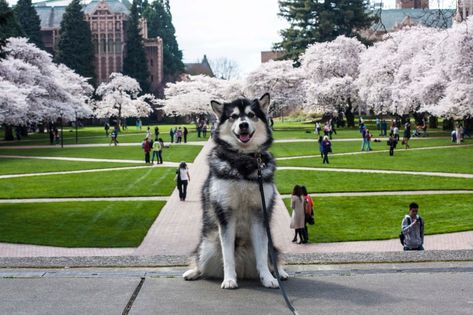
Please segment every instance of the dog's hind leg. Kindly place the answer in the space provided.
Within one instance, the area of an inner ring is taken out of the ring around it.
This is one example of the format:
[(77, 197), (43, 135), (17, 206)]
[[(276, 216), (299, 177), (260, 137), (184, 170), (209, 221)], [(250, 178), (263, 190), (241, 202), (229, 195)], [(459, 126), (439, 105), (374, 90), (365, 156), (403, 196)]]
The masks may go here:
[(266, 287), (271, 288), (278, 288), (279, 286), (277, 281), (270, 272), (268, 262), (268, 240), (267, 235), (262, 222), (255, 218), (255, 220), (251, 227), (251, 231), (252, 241), (255, 253), (256, 263), (256, 268), (258, 272), (261, 283)]
[(219, 226), (219, 233), (222, 250), (223, 261), (224, 269), (224, 279), (221, 285), (221, 288), (226, 289), (233, 289), (238, 287), (236, 276), (235, 261), (235, 242), (236, 224), (235, 220), (230, 220), (224, 223), (227, 223), (223, 227), (221, 223)]

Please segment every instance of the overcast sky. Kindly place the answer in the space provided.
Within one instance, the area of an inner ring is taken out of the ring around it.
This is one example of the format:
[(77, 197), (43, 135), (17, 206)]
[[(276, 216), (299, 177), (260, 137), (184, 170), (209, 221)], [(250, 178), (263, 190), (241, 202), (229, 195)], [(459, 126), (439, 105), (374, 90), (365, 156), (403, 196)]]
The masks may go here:
[[(277, 0), (170, 0), (173, 19), (179, 46), (183, 53), (185, 62), (195, 62), (201, 60), (205, 53), (209, 59), (224, 57), (235, 60), (238, 64), (242, 75), (256, 68), (260, 63), (260, 52), (264, 50), (270, 50), (275, 42), (280, 41), (279, 31), (286, 26), (285, 21), (277, 16), (279, 9)], [(395, 0), (384, 0), (385, 8), (394, 7)], [(431, 8), (437, 7), (437, 1), (454, 2), (454, 0), (431, 0)], [(6, 0), (12, 4), (18, 0)]]

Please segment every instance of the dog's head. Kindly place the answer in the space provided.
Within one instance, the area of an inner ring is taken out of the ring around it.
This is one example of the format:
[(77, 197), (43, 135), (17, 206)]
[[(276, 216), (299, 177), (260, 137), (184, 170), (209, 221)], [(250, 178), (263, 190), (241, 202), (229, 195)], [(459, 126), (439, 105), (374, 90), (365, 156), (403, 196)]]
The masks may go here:
[(212, 109), (219, 119), (219, 123), (215, 133), (215, 141), (220, 144), (226, 146), (230, 149), (245, 153), (252, 153), (265, 151), (271, 145), (272, 141), (271, 131), (268, 124), (267, 117), (267, 112), (270, 102), (270, 97), (267, 92), (258, 100), (239, 99), (229, 103), (221, 103), (214, 101), (211, 102)]

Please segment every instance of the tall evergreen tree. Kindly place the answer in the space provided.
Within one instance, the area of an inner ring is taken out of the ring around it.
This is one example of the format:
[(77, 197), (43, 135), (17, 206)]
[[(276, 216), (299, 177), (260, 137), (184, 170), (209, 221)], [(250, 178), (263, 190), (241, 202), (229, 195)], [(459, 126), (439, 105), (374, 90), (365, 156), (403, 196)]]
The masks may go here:
[(95, 83), (94, 60), (94, 49), (89, 25), (84, 19), (84, 15), (82, 11), (82, 5), (80, 4), (80, 0), (72, 0), (72, 2), (67, 6), (60, 25), (59, 38), (56, 51), (55, 61), (64, 64), (75, 71), (79, 74), (85, 77), (91, 78), (92, 83)]
[(284, 50), (286, 53), (286, 58), (291, 59), (297, 62), (303, 51), (312, 43), (330, 41), (341, 35), (349, 37), (359, 37), (358, 31), (370, 27), (375, 20), (374, 16), (368, 13), (369, 0), (318, 0), (280, 0), (279, 5), (280, 11), (279, 15), (289, 22), (289, 28), (281, 30), (282, 42), (275, 44), (275, 48)]
[(175, 34), (175, 29), (172, 22), (172, 15), (170, 9), (169, 0), (155, 0), (153, 3), (147, 6), (144, 12), (144, 17), (146, 18), (148, 25), (148, 34), (150, 38), (160, 37), (163, 41), (163, 69), (165, 81), (174, 81), (184, 70), (184, 65), (182, 61), (182, 52), (179, 48)]
[(143, 43), (143, 39), (140, 33), (140, 27), (139, 23), (140, 17), (138, 12), (140, 0), (134, 0), (130, 10), (130, 14), (127, 21), (127, 41), (124, 62), (123, 69), (123, 73), (137, 80), (145, 93), (149, 91), (149, 73), (145, 51)]
[(37, 47), (42, 48), (44, 47), (43, 43), (41, 39), (40, 30), (40, 19), (36, 11), (32, 5), (31, 0), (18, 0), (18, 1), (14, 9), (15, 16), (22, 30), (31, 43), (35, 44)]
[(13, 10), (9, 6), (6, 0), (0, 0), (0, 43), (4, 43), (6, 39), (10, 37), (14, 37), (23, 36), (23, 33), (14, 15)]

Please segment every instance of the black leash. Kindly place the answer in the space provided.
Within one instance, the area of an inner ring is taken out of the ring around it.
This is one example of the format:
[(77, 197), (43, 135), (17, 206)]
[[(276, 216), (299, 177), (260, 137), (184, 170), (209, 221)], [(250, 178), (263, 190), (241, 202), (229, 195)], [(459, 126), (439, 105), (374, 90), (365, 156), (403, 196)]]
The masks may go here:
[(268, 246), (272, 264), (274, 269), (275, 274), (282, 294), (287, 306), (291, 311), (295, 315), (299, 315), (299, 314), (290, 301), (280, 279), (280, 277), (277, 266), (278, 266), (276, 259), (272, 238), (270, 231), (269, 221), (265, 201), (262, 174), (263, 162), (261, 156), (261, 154), (257, 154), (256, 157), (257, 161), (258, 169), (257, 173), (258, 177), (259, 188), (261, 196), (265, 227), (266, 229), (268, 240)]

